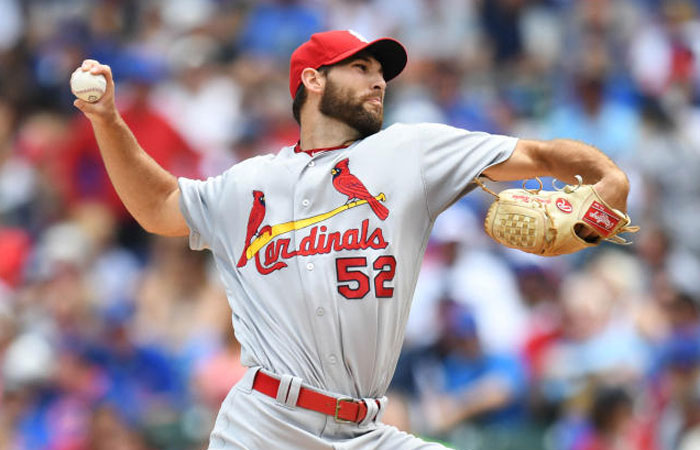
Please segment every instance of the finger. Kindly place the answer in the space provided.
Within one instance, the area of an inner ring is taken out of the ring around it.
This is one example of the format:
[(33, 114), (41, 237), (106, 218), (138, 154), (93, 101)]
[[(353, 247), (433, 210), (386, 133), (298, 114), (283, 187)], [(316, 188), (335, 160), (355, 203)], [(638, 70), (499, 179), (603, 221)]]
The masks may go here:
[(585, 239), (586, 238), (590, 237), (593, 233), (589, 230), (585, 228), (581, 228), (577, 233), (578, 236)]
[(598, 242), (601, 238), (599, 234), (595, 231), (587, 227), (580, 224), (577, 224), (574, 229), (576, 235), (585, 241), (589, 243), (594, 243)]
[(96, 106), (96, 103), (92, 103), (79, 99), (74, 99), (73, 105), (83, 113), (87, 115), (90, 114), (94, 114), (99, 111)]
[(78, 109), (83, 112), (85, 112), (85, 106), (88, 103), (80, 99), (76, 99), (75, 101), (74, 99), (73, 105)]
[(85, 59), (82, 64), (80, 68), (84, 71), (89, 71), (94, 66), (99, 65), (99, 62), (93, 59)]
[(113, 79), (111, 70), (111, 66), (100, 64), (91, 67), (89, 72), (96, 75), (101, 74), (105, 77), (108, 84), (109, 85), (113, 83)]

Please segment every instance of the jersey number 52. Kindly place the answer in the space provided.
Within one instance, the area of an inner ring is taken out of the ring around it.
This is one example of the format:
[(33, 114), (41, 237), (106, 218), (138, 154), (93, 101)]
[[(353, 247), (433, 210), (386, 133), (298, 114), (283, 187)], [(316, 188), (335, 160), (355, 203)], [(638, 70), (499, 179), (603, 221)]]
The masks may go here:
[(393, 295), (394, 288), (386, 285), (386, 283), (392, 281), (395, 275), (396, 263), (395, 257), (391, 255), (384, 255), (376, 258), (372, 265), (373, 271), (376, 273), (371, 284), (371, 278), (364, 272), (367, 265), (367, 257), (353, 257), (337, 258), (336, 263), (338, 287), (338, 292), (346, 298), (353, 300), (362, 299), (370, 291), (372, 283), (373, 285), (375, 294), (377, 298), (391, 298)]

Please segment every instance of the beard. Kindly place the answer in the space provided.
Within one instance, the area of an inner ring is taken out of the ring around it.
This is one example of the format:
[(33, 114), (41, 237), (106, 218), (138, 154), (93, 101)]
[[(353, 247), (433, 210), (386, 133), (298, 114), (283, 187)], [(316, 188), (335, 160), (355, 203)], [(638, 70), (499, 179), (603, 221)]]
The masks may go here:
[(319, 111), (327, 116), (339, 120), (354, 129), (364, 138), (380, 131), (383, 123), (383, 108), (375, 112), (365, 109), (364, 105), (366, 98), (355, 99), (349, 89), (344, 89), (329, 79), (328, 78), (325, 89), (319, 104)]

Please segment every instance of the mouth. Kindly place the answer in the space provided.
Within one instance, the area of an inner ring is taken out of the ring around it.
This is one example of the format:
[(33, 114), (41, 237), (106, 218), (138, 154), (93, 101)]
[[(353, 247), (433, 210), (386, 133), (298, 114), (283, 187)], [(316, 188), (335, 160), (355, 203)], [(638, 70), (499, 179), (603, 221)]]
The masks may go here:
[(383, 103), (381, 98), (377, 97), (370, 97), (365, 100), (365, 102), (372, 106), (379, 108), (383, 108)]

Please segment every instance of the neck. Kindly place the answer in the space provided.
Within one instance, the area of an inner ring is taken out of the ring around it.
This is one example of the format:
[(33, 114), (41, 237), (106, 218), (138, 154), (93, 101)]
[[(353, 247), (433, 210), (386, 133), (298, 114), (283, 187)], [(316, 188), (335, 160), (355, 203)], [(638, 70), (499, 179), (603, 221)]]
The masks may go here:
[(360, 138), (359, 133), (355, 129), (336, 119), (320, 114), (314, 117), (303, 117), (300, 132), (300, 149), (307, 150), (318, 148), (327, 148), (348, 145)]

